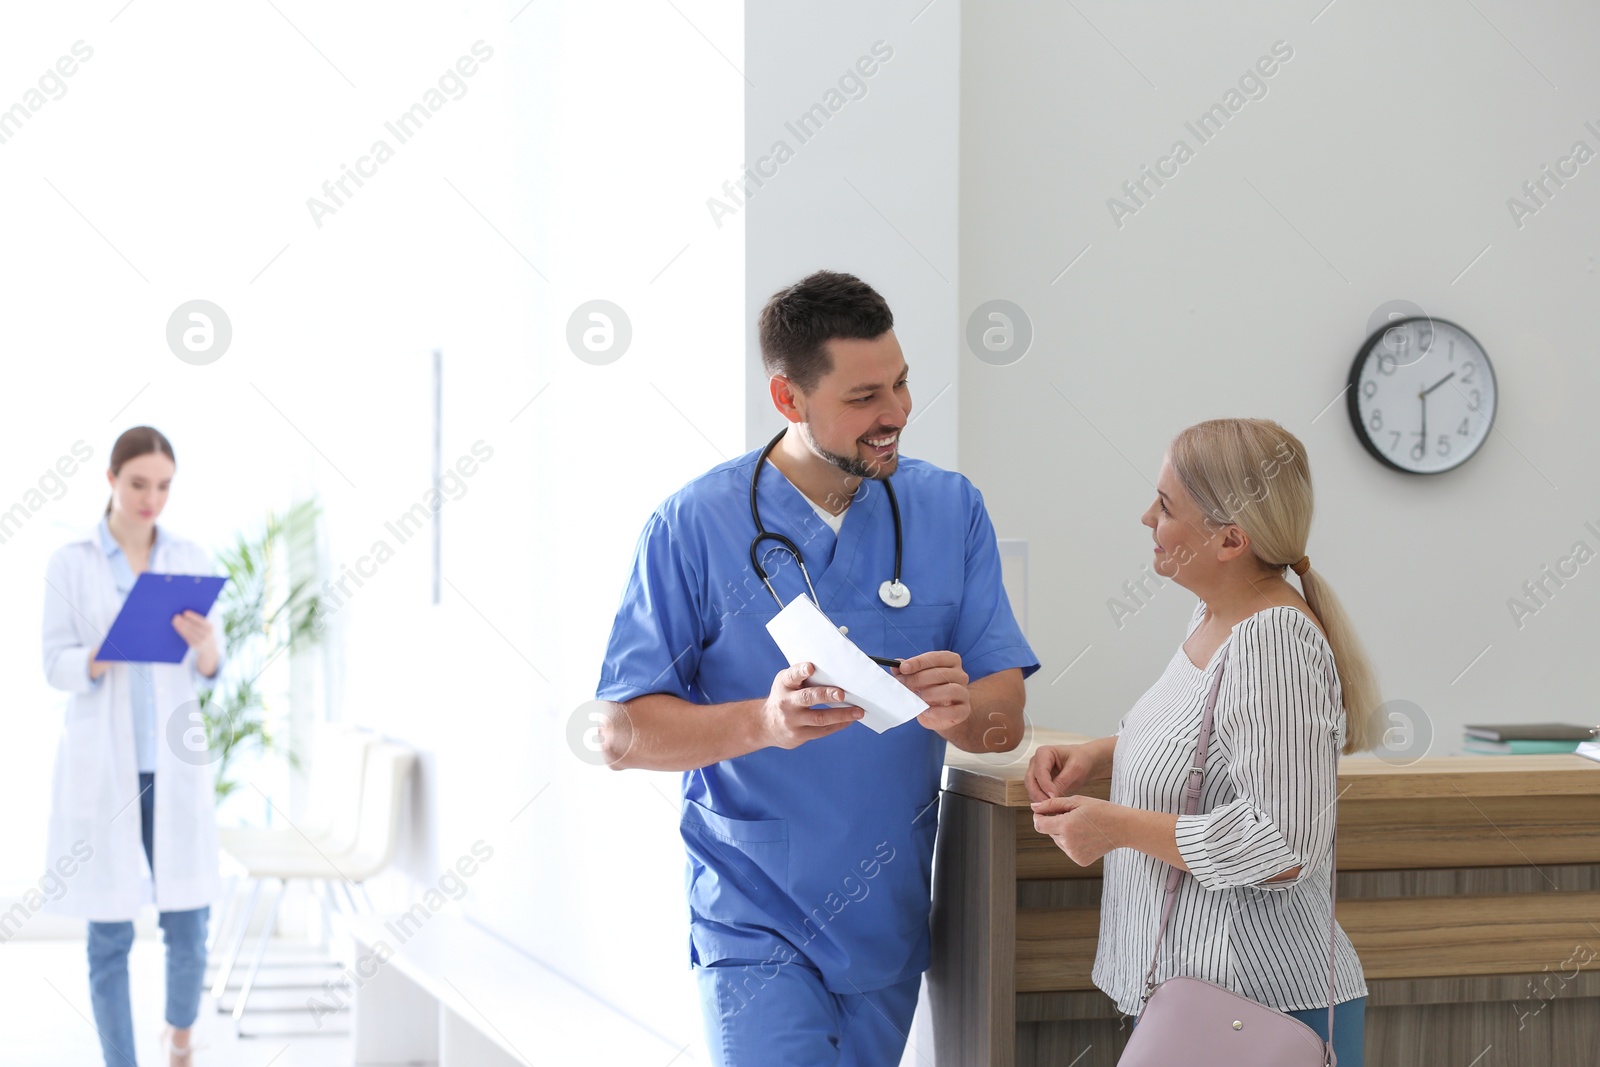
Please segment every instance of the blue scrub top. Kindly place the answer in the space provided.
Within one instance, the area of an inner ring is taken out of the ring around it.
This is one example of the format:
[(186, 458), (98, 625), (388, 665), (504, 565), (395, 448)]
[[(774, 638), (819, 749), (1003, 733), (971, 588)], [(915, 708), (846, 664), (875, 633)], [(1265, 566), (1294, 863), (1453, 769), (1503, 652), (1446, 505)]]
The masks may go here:
[[(931, 868), (945, 740), (913, 721), (879, 735), (859, 723), (791, 750), (771, 747), (684, 773), (681, 832), (688, 854), (691, 961), (707, 964), (728, 958), (767, 961), (784, 941), (820, 971), (830, 992), (864, 992), (904, 981), (928, 968)], [(1040, 666), (1016, 623), (1004, 589), (995, 535), (980, 493), (965, 477), (918, 460), (902, 459), (893, 479), (903, 525), (903, 579), (913, 595), (910, 606), (891, 609), (878, 598), (878, 587), (893, 574), (894, 534), (888, 499), (880, 482), (862, 482), (836, 536), (779, 470), (769, 463), (761, 475), (758, 497), (764, 526), (799, 543), (824, 613), (869, 655), (903, 658), (934, 650), (956, 651), (971, 681), (1011, 667), (1030, 675)], [(711, 469), (665, 501), (646, 522), (610, 637), (596, 698), (621, 702), (661, 692), (701, 705), (764, 697), (787, 662), (764, 626), (780, 610), (748, 560), (754, 529), (747, 498), (758, 449)], [(763, 541), (763, 562), (784, 604), (807, 589), (790, 553)]]

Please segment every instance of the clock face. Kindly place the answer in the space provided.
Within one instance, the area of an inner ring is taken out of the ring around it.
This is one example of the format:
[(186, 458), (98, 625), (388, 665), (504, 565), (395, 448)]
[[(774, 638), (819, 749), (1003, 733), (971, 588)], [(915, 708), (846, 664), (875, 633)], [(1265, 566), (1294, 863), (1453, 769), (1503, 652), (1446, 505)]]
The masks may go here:
[(1480, 449), (1490, 433), (1498, 398), (1496, 381), (1488, 358), (1476, 340), (1461, 327), (1443, 320), (1420, 317), (1393, 321), (1367, 340), (1352, 365), (1348, 390), (1348, 410), (1358, 438), (1373, 456), (1389, 467), (1408, 473), (1435, 474), (1457, 468)]

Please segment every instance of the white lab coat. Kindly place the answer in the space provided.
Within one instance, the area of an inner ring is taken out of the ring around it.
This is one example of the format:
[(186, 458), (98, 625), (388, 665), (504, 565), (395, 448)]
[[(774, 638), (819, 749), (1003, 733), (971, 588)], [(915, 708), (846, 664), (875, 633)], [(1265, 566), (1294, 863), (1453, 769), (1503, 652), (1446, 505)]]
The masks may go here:
[[(168, 740), (171, 716), (197, 711), (190, 703), (213, 682), (198, 673), (192, 648), (180, 664), (138, 664), (152, 678), (157, 738), (153, 823), (154, 887), (143, 852), (137, 764), (130, 693), (130, 664), (116, 661), (98, 681), (89, 680), (88, 661), (110, 627), (121, 605), (111, 568), (95, 531), (58, 549), (48, 562), (43, 627), (43, 663), (49, 684), (70, 694), (56, 757), (49, 822), (47, 863), (52, 870), (64, 856), (79, 860), (60, 898), (46, 903), (44, 910), (99, 921), (133, 921), (146, 903), (162, 911), (191, 910), (211, 903), (219, 891), (219, 862), (212, 765), (189, 763), (177, 756)], [(149, 568), (152, 572), (211, 575), (215, 571), (203, 548), (159, 529)], [(223, 646), (218, 607), (209, 615)]]

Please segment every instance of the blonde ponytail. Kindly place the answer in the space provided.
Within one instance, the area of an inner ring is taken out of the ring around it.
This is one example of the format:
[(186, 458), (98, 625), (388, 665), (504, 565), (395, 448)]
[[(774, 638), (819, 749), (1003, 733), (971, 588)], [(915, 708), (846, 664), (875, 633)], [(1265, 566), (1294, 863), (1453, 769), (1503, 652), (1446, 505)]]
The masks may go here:
[[(1266, 569), (1281, 572), (1304, 558), (1314, 505), (1309, 468), (1303, 443), (1277, 423), (1266, 419), (1217, 419), (1190, 426), (1175, 438), (1168, 452), (1175, 473), (1200, 508), (1209, 526), (1237, 525), (1248, 534), (1254, 555)], [(1379, 740), (1377, 711), (1381, 699), (1373, 667), (1338, 596), (1308, 562), (1300, 577), (1305, 600), (1323, 627), (1334, 656), (1346, 717), (1343, 751), (1348, 754), (1373, 748)]]
[(1379, 740), (1378, 709), (1381, 697), (1372, 665), (1339, 598), (1315, 570), (1309, 567), (1300, 577), (1304, 596), (1313, 613), (1322, 624), (1333, 652), (1342, 692), (1347, 724), (1343, 753), (1349, 754), (1374, 748)]

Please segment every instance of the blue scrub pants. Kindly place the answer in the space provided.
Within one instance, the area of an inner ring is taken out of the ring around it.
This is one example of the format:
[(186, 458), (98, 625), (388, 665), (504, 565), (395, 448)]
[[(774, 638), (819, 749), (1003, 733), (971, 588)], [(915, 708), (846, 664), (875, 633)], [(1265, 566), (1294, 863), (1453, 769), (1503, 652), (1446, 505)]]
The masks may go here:
[(708, 1045), (715, 1067), (895, 1067), (901, 1060), (918, 1000), (920, 975), (889, 987), (858, 994), (829, 993), (818, 970), (801, 960), (780, 964), (770, 961), (728, 959), (696, 968)]
[[(88, 954), (91, 1001), (106, 1067), (136, 1067), (127, 960), (135, 935), (133, 922), (90, 922), (88, 926)], [(166, 1021), (176, 1029), (190, 1028), (197, 1017), (206, 963), (205, 943), (209, 906), (191, 910), (162, 912), (159, 918), (166, 950)], [(141, 831), (144, 850), (153, 870), (153, 810), (154, 774), (140, 772)]]

